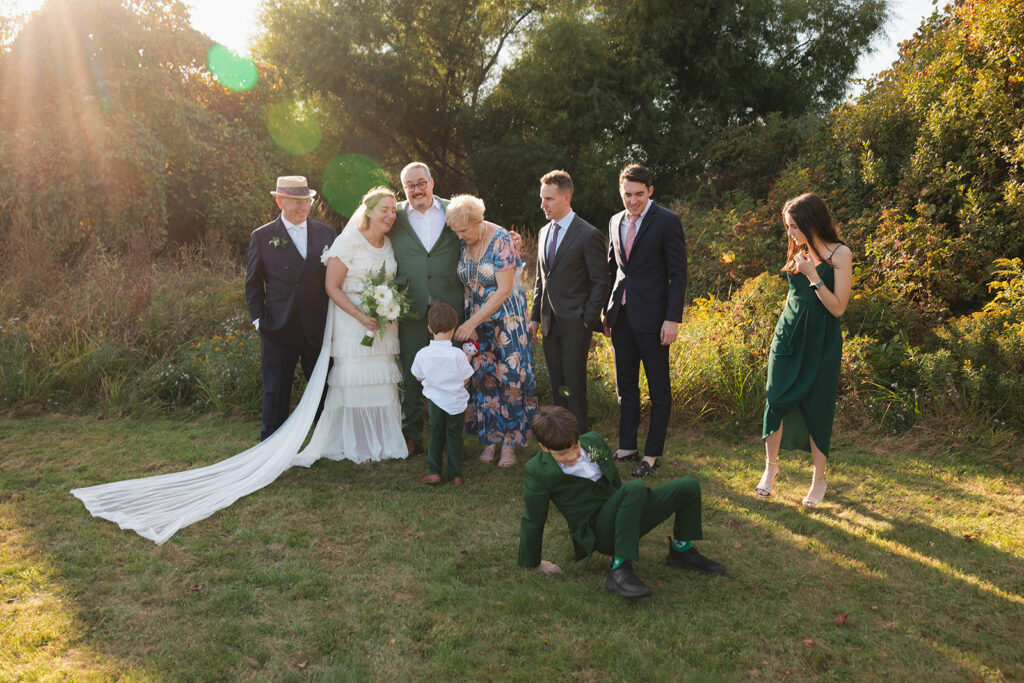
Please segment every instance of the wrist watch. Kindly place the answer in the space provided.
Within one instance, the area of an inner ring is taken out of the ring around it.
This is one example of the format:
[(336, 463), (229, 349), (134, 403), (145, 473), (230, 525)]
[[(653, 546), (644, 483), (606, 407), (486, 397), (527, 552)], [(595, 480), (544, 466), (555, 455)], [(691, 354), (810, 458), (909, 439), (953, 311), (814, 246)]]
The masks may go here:
[(810, 289), (816, 291), (821, 287), (823, 286), (823, 279), (819, 279), (817, 282), (810, 285)]

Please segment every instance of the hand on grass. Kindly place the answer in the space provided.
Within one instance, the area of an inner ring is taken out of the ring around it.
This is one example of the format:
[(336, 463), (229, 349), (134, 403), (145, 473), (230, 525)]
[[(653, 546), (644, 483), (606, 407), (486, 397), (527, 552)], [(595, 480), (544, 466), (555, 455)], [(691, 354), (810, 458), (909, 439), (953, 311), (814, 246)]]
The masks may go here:
[(552, 562), (542, 560), (535, 570), (540, 573), (549, 575), (552, 574), (563, 573), (560, 567)]

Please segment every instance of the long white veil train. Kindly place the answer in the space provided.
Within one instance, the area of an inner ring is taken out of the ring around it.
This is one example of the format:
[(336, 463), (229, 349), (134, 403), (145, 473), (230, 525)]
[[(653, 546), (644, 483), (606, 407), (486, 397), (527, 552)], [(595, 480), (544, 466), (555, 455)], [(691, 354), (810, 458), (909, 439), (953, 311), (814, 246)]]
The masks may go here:
[[(180, 529), (210, 516), (215, 512), (232, 504), (238, 499), (270, 484), (285, 470), (294, 465), (309, 466), (322, 456), (315, 451), (318, 440), (313, 437), (306, 449), (299, 451), (313, 423), (326, 382), (330, 360), (336, 306), (329, 303), (322, 345), (318, 359), (297, 407), (288, 418), (270, 437), (249, 449), (215, 464), (191, 470), (74, 489), (70, 493), (81, 500), (91, 514), (113, 522), (161, 545)], [(365, 207), (360, 205), (343, 230), (356, 229), (365, 215)]]

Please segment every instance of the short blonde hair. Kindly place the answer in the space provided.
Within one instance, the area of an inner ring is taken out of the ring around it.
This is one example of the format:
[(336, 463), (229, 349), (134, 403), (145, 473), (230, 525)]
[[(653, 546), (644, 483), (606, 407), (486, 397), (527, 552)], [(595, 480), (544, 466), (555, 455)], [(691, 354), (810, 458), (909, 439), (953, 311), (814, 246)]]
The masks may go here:
[(470, 195), (459, 195), (452, 198), (446, 211), (445, 218), (448, 225), (454, 227), (461, 227), (482, 222), (484, 218), (485, 204), (480, 198)]

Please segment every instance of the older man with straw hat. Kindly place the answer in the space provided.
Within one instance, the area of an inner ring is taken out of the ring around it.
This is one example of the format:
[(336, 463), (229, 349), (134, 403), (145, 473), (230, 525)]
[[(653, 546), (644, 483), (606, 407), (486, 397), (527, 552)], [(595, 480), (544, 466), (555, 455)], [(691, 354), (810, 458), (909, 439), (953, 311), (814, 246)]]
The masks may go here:
[(332, 226), (308, 218), (316, 192), (309, 188), (305, 176), (282, 176), (277, 179), (276, 191), (270, 191), (282, 213), (277, 218), (252, 232), (248, 251), (245, 293), (248, 309), (261, 338), (263, 391), (261, 441), (269, 437), (285, 421), (290, 411), (290, 397), (296, 364), (301, 361), (304, 374), (308, 378), (313, 369), (322, 345), (328, 301), (325, 289), (325, 268), (320, 259), (322, 252), (331, 245), (336, 235)]

